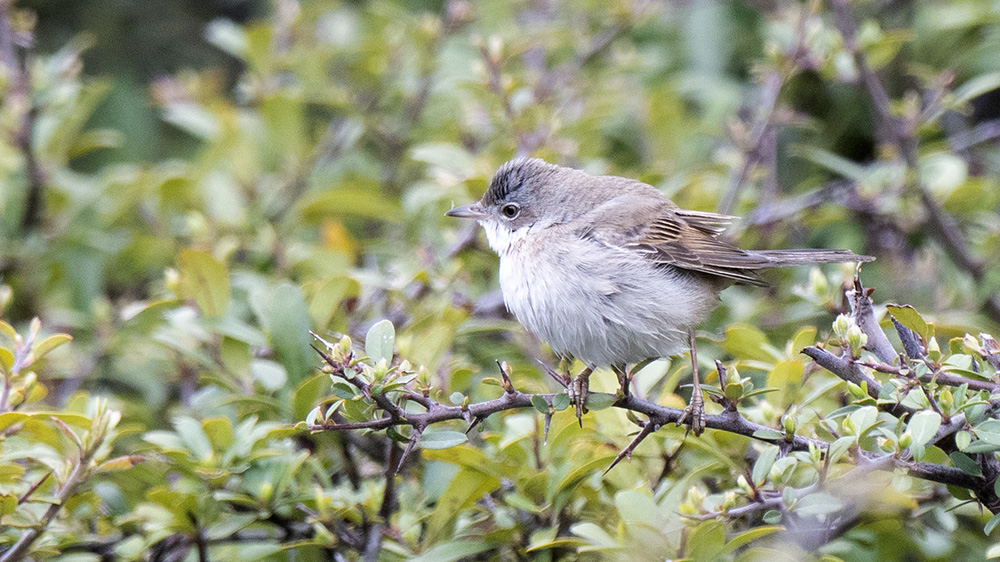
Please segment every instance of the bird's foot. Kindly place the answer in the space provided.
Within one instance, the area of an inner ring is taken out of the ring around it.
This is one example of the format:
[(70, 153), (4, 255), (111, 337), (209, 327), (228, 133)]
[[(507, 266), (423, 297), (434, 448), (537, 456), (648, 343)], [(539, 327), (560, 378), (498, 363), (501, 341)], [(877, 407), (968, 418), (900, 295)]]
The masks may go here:
[(580, 372), (571, 382), (567, 387), (567, 393), (569, 394), (571, 402), (575, 405), (575, 413), (582, 428), (582, 415), (587, 412), (586, 405), (586, 401), (589, 394), (589, 377), (594, 369), (587, 367)]
[(689, 427), (685, 434), (685, 438), (688, 432), (693, 431), (696, 437), (701, 435), (705, 428), (704, 409), (704, 397), (700, 387), (696, 386), (692, 394), (689, 404), (684, 410), (684, 412), (676, 423), (679, 426), (687, 421)]

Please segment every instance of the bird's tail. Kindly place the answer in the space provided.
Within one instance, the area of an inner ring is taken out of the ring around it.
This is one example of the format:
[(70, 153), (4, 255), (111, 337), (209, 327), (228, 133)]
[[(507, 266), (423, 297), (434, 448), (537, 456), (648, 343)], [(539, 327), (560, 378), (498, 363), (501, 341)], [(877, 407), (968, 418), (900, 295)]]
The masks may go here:
[(871, 256), (855, 254), (848, 250), (796, 249), (786, 250), (765, 250), (749, 251), (755, 258), (761, 258), (765, 263), (755, 264), (755, 268), (769, 268), (810, 264), (856, 262), (869, 262), (876, 259)]

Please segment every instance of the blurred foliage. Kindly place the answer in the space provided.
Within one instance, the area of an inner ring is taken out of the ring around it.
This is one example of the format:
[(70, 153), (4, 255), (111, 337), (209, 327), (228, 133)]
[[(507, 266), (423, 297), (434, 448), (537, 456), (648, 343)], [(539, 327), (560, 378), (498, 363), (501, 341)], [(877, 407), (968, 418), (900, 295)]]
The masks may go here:
[[(49, 23), (61, 2), (4, 3), (0, 48), (0, 258), (4, 399), (0, 404), (0, 561), (30, 532), (32, 560), (238, 559), (243, 560), (408, 559), (770, 559), (931, 560), (984, 558), (997, 536), (967, 494), (897, 472), (871, 472), (852, 490), (821, 491), (799, 498), (793, 512), (697, 521), (683, 516), (730, 510), (748, 497), (747, 485), (795, 494), (816, 482), (819, 457), (716, 430), (685, 440), (683, 428), (663, 427), (604, 478), (600, 475), (636, 428), (625, 412), (611, 407), (589, 414), (580, 429), (570, 410), (555, 413), (545, 441), (543, 416), (531, 410), (494, 415), (466, 439), (460, 421), (429, 430), (397, 476), (387, 476), (408, 436), (385, 432), (306, 432), (304, 419), (369, 420), (378, 405), (321, 372), (308, 330), (330, 340), (383, 338), (354, 346), (361, 375), (398, 377), (445, 405), (496, 398), (495, 359), (509, 360), (518, 391), (551, 392), (554, 386), (534, 360), (558, 361), (504, 312), (496, 287), (496, 259), (475, 229), (442, 216), (450, 206), (478, 198), (496, 166), (518, 153), (590, 170), (638, 178), (660, 188), (681, 206), (713, 211), (729, 199), (732, 213), (747, 216), (733, 234), (744, 247), (845, 247), (879, 256), (863, 273), (880, 300), (913, 303), (934, 326), (899, 320), (939, 347), (933, 360), (958, 373), (996, 378), (966, 333), (995, 332), (1000, 317), (989, 303), (1000, 293), (1000, 155), (998, 111), (1000, 19), (991, 1), (852, 2), (859, 47), (888, 90), (892, 114), (908, 125), (915, 164), (887, 139), (829, 5), (812, 2), (448, 2), (277, 0), (200, 24), (185, 3), (126, 3), (145, 25), (118, 29), (100, 22), (112, 2), (73, 2), (92, 33)], [(740, 411), (758, 423), (873, 451), (899, 452), (930, 441), (933, 418), (898, 420), (798, 353), (816, 341), (850, 351), (849, 329), (835, 324), (852, 271), (834, 269), (769, 272), (774, 290), (729, 289), (704, 331), (703, 361), (725, 360), (739, 389), (780, 389), (740, 399)], [(685, 360), (652, 363), (637, 378), (638, 393), (668, 406), (682, 405)], [(929, 225), (925, 191), (946, 211), (975, 262), (964, 265)], [(970, 422), (960, 450), (992, 456), (999, 433), (985, 413)], [(918, 395), (887, 381), (884, 399), (926, 410)], [(950, 391), (950, 412), (976, 407), (989, 393)], [(964, 460), (929, 445), (922, 458), (974, 471)], [(615, 378), (601, 371), (594, 389), (612, 391)], [(366, 540), (384, 533), (382, 549), (373, 553)], [(791, 519), (816, 532), (784, 532)]]

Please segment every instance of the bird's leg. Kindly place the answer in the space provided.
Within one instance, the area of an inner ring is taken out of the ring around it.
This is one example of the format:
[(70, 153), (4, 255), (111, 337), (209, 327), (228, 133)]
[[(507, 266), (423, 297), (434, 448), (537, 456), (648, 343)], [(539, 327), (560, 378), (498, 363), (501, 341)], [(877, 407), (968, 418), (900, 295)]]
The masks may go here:
[(621, 398), (628, 398), (630, 394), (630, 379), (626, 365), (612, 365), (611, 368), (616, 373), (621, 390)]
[(705, 427), (704, 412), (704, 399), (700, 384), (698, 370), (694, 330), (692, 329), (688, 333), (692, 370), (693, 387), (692, 394), (689, 405), (685, 409), (683, 414), (677, 421), (678, 426), (690, 418), (688, 422), (691, 430), (698, 436), (703, 432)]
[(589, 378), (594, 369), (588, 366), (583, 369), (572, 381), (567, 390), (570, 396), (571, 401), (575, 404), (575, 413), (582, 428), (582, 416), (586, 411), (586, 400), (589, 393)]

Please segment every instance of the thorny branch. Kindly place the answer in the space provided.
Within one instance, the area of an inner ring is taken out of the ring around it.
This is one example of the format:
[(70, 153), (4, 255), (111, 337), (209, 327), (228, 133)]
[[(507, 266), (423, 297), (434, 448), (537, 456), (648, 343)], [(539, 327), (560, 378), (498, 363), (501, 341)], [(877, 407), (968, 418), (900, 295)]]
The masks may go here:
[[(534, 408), (533, 398), (540, 398), (552, 406), (556, 394), (527, 394), (516, 390), (507, 374), (506, 364), (501, 365), (503, 395), (495, 399), (477, 403), (447, 406), (429, 398), (423, 393), (406, 387), (394, 393), (373, 394), (373, 385), (356, 376), (348, 375), (353, 354), (337, 360), (332, 354), (318, 350), (327, 364), (328, 371), (358, 388), (361, 394), (372, 399), (382, 413), (377, 419), (343, 424), (335, 419), (309, 425), (309, 431), (383, 430), (391, 427), (408, 426), (412, 428), (411, 438), (402, 456), (388, 459), (386, 478), (392, 479), (425, 429), (431, 425), (452, 420), (464, 420), (471, 428), (494, 414), (509, 410)], [(913, 370), (907, 365), (892, 365), (887, 361), (906, 359), (874, 344), (883, 362), (874, 363), (857, 359), (845, 350), (844, 355), (836, 355), (821, 347), (811, 346), (802, 350), (821, 366), (842, 379), (866, 388), (869, 396), (876, 400), (879, 408), (901, 418), (912, 415), (917, 411), (899, 404), (880, 401), (883, 385), (872, 376), (873, 372), (886, 373), (909, 380), (914, 384), (929, 383), (950, 386), (967, 385), (971, 389), (996, 390), (1000, 385), (941, 372), (939, 367), (928, 375), (908, 376)], [(970, 489), (991, 512), (1000, 512), (1000, 500), (993, 488), (993, 476), (1000, 471), (991, 455), (978, 455), (985, 476), (973, 476), (958, 468), (925, 462), (913, 462), (908, 449), (894, 454), (858, 450), (856, 456), (857, 470), (904, 470), (913, 477)], [(776, 444), (786, 453), (793, 451), (829, 450), (830, 442), (764, 426), (750, 421), (738, 411), (737, 404), (725, 398), (717, 398), (724, 408), (721, 413), (705, 415), (705, 427)], [(676, 424), (684, 414), (683, 410), (664, 406), (629, 393), (625, 396), (619, 395), (612, 406), (646, 416), (647, 420), (639, 423), (641, 429), (628, 446), (621, 451), (608, 469), (629, 456), (641, 441), (665, 425)], [(871, 293), (856, 280), (851, 297), (856, 322), (863, 327), (871, 342), (885, 337), (872, 312)], [(947, 452), (957, 450), (950, 438), (968, 425), (963, 413), (949, 417), (942, 415), (943, 423), (931, 442)], [(419, 403), (425, 411), (408, 411), (404, 404), (410, 400)], [(726, 371), (721, 364), (717, 364), (721, 379)]]

